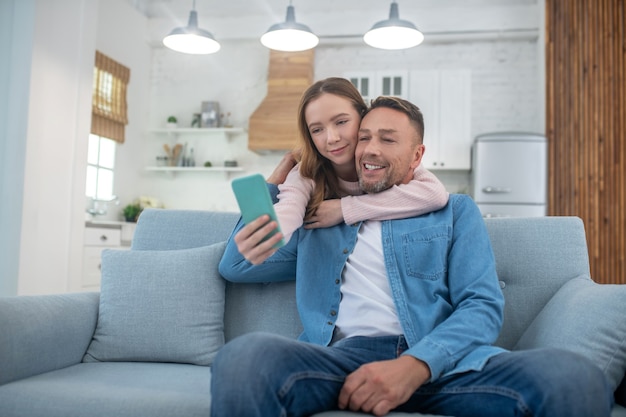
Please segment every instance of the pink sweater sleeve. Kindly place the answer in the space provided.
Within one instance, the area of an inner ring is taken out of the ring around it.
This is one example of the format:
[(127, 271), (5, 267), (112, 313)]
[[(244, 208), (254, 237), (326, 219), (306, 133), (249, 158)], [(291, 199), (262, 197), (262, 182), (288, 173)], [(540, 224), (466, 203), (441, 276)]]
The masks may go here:
[(438, 178), (420, 164), (414, 171), (414, 178), (408, 184), (396, 185), (389, 189), (379, 193), (367, 194), (356, 196), (348, 196), (341, 199), (342, 210), (345, 223), (351, 224), (366, 220), (386, 220), (404, 218), (416, 216), (440, 209), (447, 204), (449, 195), (445, 188)]
[(295, 230), (302, 226), (307, 206), (314, 187), (314, 183), (312, 179), (302, 177), (299, 172), (299, 163), (291, 170), (283, 184), (278, 185), (279, 192), (278, 197), (279, 201), (274, 204), (274, 207), (280, 227), (287, 243)]

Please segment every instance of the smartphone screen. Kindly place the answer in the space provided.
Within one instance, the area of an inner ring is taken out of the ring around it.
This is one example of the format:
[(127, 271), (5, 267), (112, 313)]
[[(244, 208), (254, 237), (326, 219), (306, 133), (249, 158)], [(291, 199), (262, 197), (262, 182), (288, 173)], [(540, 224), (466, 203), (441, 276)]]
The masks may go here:
[[(263, 176), (259, 174), (255, 174), (248, 176), (234, 179), (231, 184), (241, 212), (244, 223), (248, 223), (263, 215), (269, 215), (271, 220), (278, 222), (274, 209), (271, 197), (268, 190), (267, 185)], [(280, 231), (280, 225), (263, 239), (265, 240)], [(284, 238), (273, 247), (277, 248), (285, 245)]]

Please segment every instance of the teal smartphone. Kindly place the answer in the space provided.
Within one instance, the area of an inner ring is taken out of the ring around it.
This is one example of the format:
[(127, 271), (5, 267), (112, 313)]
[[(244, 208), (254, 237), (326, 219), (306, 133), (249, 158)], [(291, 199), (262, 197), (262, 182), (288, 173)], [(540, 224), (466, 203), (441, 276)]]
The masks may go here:
[[(265, 180), (261, 174), (254, 174), (249, 176), (233, 179), (231, 185), (241, 212), (244, 223), (248, 223), (256, 219), (262, 215), (269, 215), (271, 220), (278, 222), (271, 198)], [(266, 240), (281, 230), (278, 224), (278, 228), (274, 230), (262, 240)], [(285, 245), (284, 238), (273, 247), (278, 248)]]

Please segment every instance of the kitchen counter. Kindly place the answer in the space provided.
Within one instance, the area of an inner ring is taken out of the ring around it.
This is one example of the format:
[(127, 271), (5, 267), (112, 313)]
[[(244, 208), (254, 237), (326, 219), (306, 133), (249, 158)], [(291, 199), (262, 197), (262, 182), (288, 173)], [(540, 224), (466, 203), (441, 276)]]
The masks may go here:
[(113, 229), (117, 229), (121, 231), (121, 246), (130, 246), (134, 232), (136, 227), (136, 223), (131, 222), (108, 220), (100, 220), (93, 219), (85, 221), (85, 226), (88, 228)]

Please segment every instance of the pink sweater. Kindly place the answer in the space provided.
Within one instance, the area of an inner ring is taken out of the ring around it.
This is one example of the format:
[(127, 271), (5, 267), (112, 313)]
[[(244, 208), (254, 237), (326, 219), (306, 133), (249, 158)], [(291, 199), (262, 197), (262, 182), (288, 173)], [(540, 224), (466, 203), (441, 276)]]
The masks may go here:
[[(359, 187), (358, 182), (349, 182), (340, 180), (340, 186), (346, 194), (341, 200), (342, 213), (345, 223), (351, 224), (366, 220), (383, 220), (396, 219), (416, 216), (440, 209), (448, 203), (448, 194), (443, 185), (435, 175), (420, 165), (414, 172), (414, 179), (407, 184), (395, 185), (389, 189), (379, 193), (369, 194), (363, 194)], [(287, 242), (295, 230), (302, 226), (307, 205), (314, 188), (314, 183), (312, 179), (302, 177), (299, 172), (299, 165), (296, 165), (288, 175), (284, 183), (279, 185), (278, 201), (274, 206), (280, 226)]]

